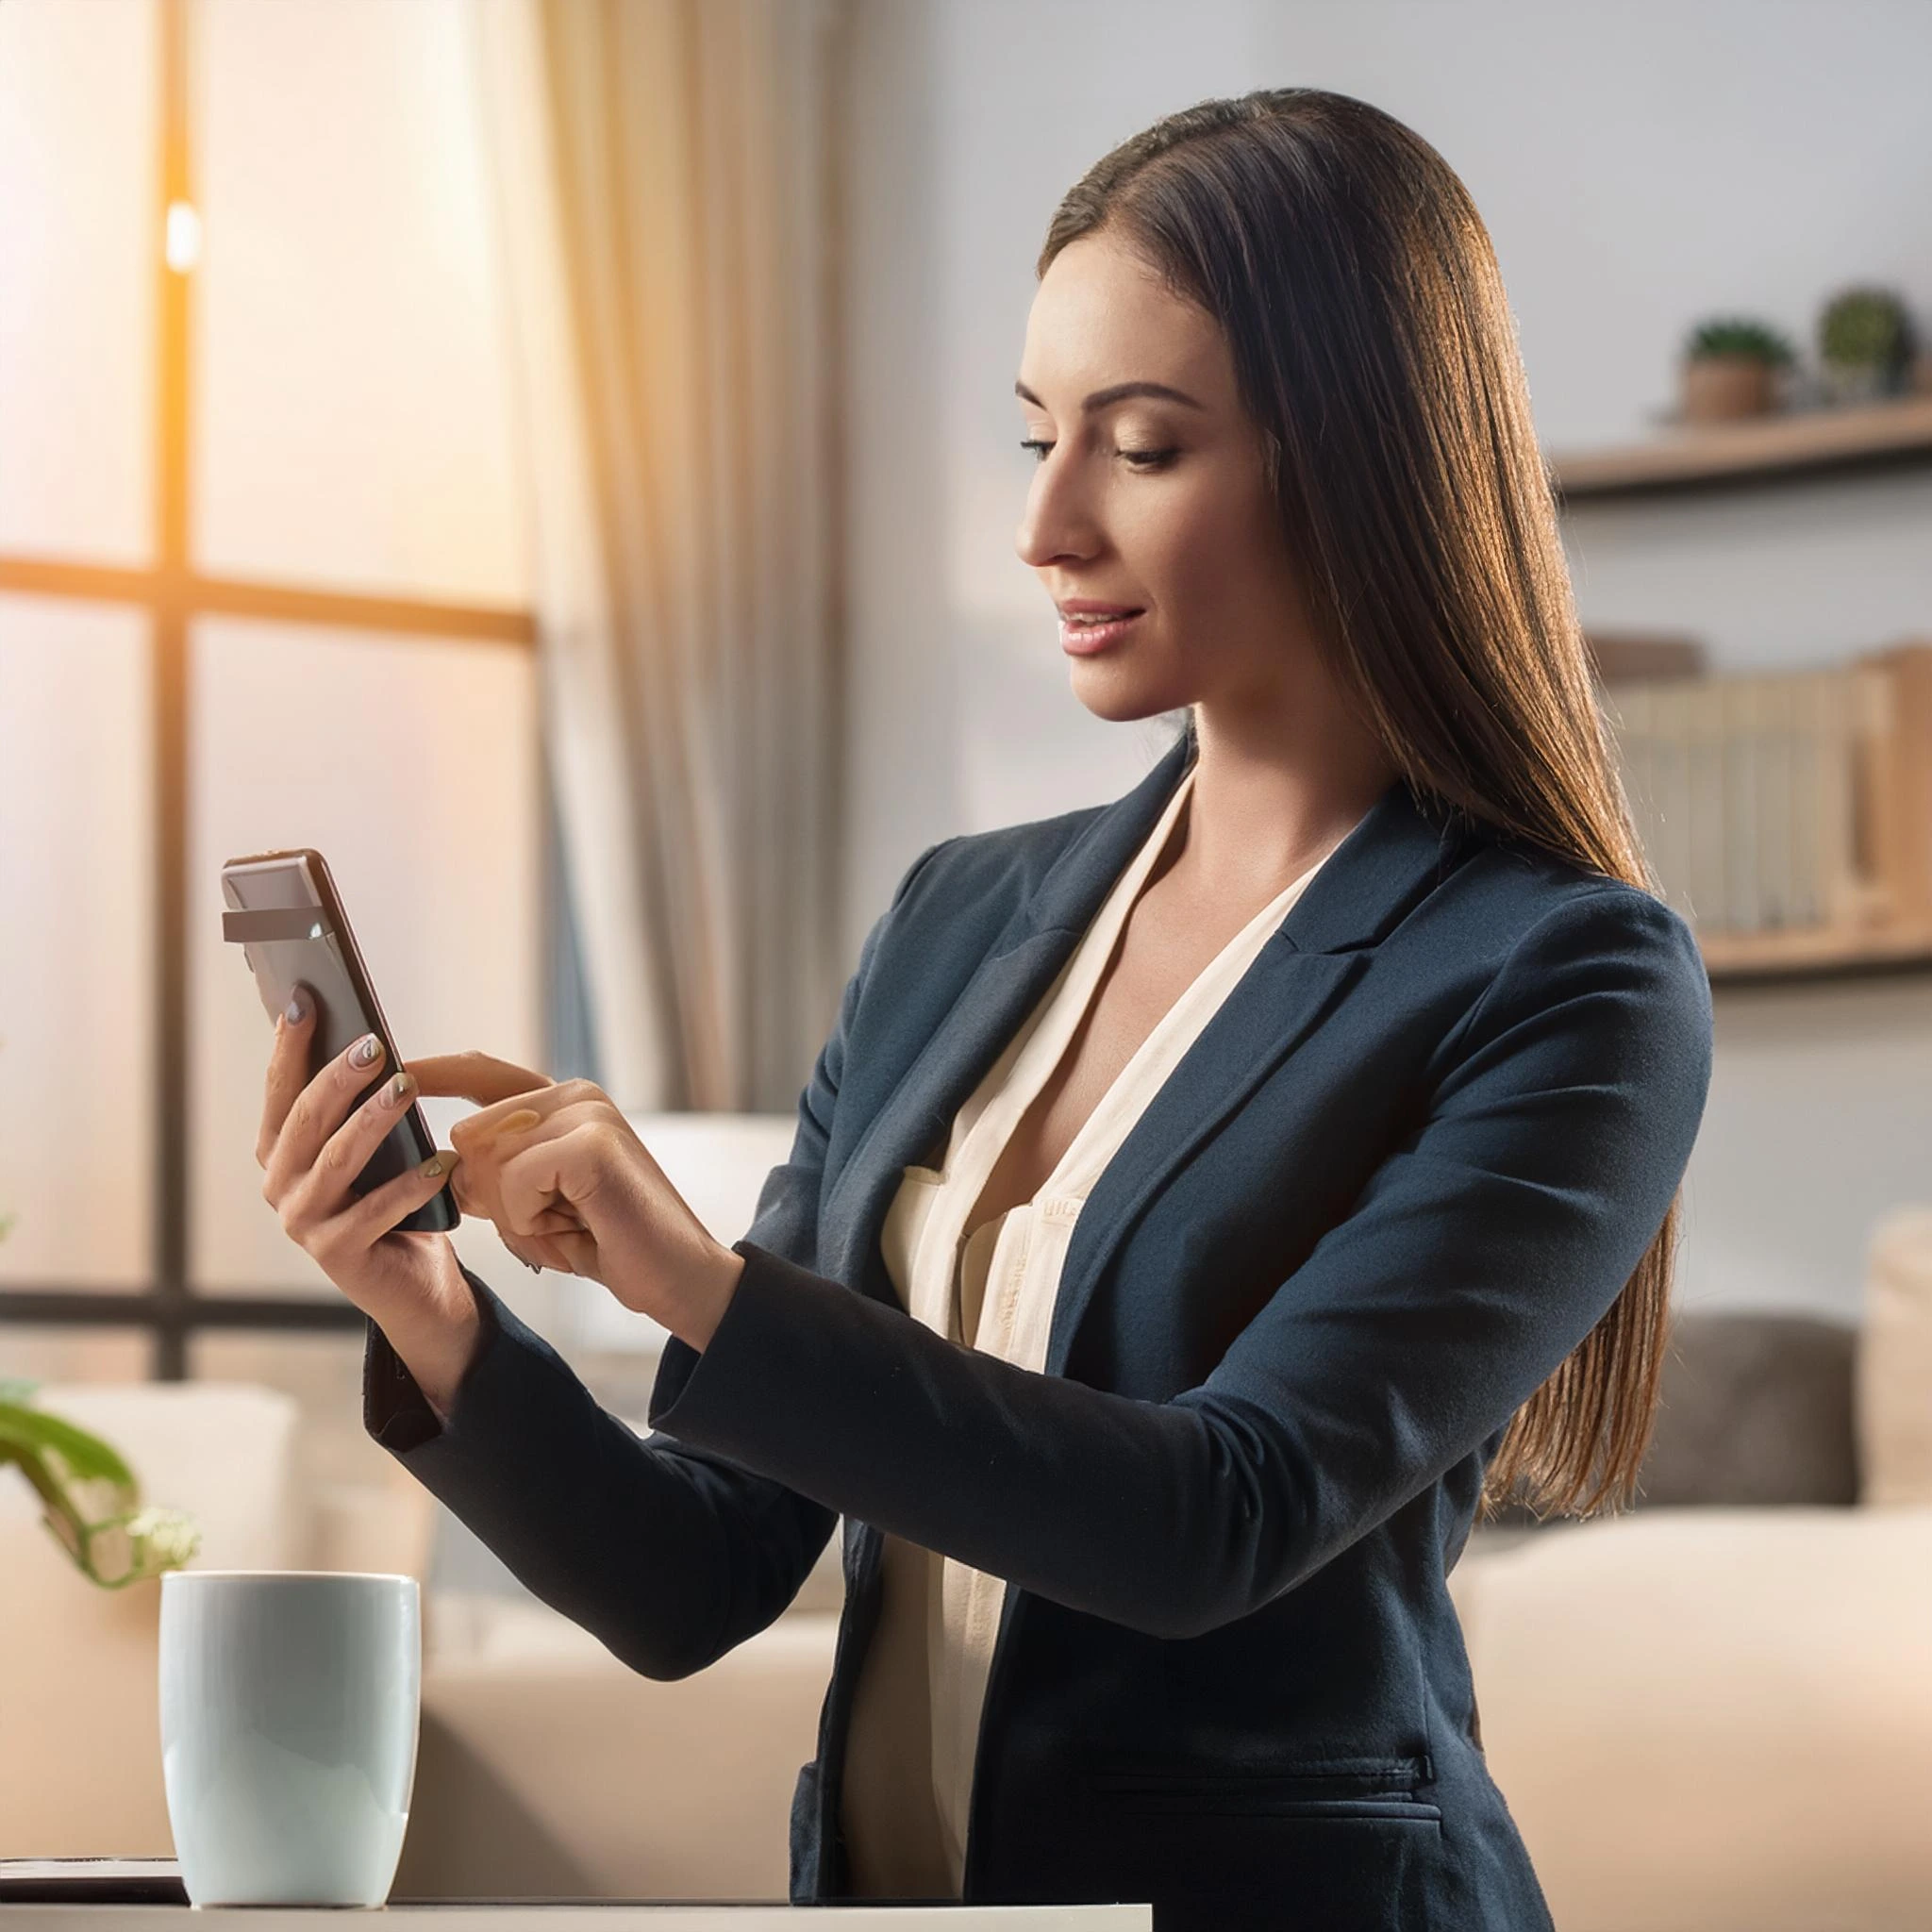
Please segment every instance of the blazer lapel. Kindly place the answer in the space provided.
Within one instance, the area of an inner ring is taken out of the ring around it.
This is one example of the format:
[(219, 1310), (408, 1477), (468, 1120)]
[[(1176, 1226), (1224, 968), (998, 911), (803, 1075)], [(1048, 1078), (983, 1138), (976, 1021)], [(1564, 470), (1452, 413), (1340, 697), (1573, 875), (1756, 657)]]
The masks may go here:
[[(1141, 1116), (1095, 1185), (1074, 1227), (1057, 1298), (1044, 1369), (1062, 1374), (1072, 1341), (1108, 1262), (1141, 1208), (1330, 1010), (1366, 966), (1374, 946), (1446, 870), (1457, 839), (1420, 809), (1405, 780), (1396, 779), (1333, 852)], [(1100, 812), (1052, 863), (880, 1110), (841, 1171), (822, 1211), (821, 1238), (840, 1277), (862, 1282), (902, 1169), (949, 1128), (954, 1114), (1043, 993), (1167, 804), (1195, 753), (1189, 731), (1124, 798)]]
[(821, 1209), (821, 1241), (838, 1277), (860, 1283), (903, 1168), (951, 1126), (952, 1118), (1060, 970), (1116, 880), (1157, 821), (1193, 756), (1192, 732), (1185, 734), (1129, 792), (1096, 815), (1051, 864), (877, 1113), (844, 1164)]
[(1047, 1374), (1063, 1374), (1073, 1341), (1102, 1273), (1145, 1206), (1336, 1006), (1370, 960), (1369, 951), (1299, 951), (1278, 928), (1146, 1106), (1096, 1179), (1075, 1222), (1064, 1259), (1051, 1322), (1044, 1368)]
[(1464, 837), (1445, 820), (1425, 815), (1405, 779), (1397, 778), (1333, 851), (1130, 1129), (1086, 1199), (1069, 1242), (1051, 1322), (1044, 1372), (1063, 1374), (1074, 1338), (1108, 1262), (1141, 1212), (1165, 1184), (1336, 1008), (1371, 962), (1374, 947), (1449, 870)]

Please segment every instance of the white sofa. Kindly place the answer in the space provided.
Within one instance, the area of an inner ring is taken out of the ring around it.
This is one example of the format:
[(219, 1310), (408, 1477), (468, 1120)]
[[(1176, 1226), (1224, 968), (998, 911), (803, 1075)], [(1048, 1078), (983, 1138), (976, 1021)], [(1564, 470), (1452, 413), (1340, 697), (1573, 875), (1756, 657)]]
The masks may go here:
[[(1843, 1508), (1661, 1508), (1528, 1534), (1478, 1529), (1450, 1582), (1470, 1647), (1489, 1760), (1528, 1842), (1562, 1932), (1906, 1932), (1932, 1922), (1932, 1463), (1924, 1337), (1932, 1331), (1932, 1210), (1909, 1209), (1877, 1231), (1858, 1375), (1866, 1501)], [(423, 1749), (396, 1896), (783, 1897), (791, 1780), (811, 1753), (832, 1652), (840, 1582), (836, 1534), (798, 1603), (772, 1627), (697, 1677), (663, 1684), (631, 1674), (588, 1636), (529, 1602), (433, 1592), (428, 1603)], [(167, 1851), (153, 1720), (152, 1585), (111, 1600), (80, 1580), (33, 1523), (23, 1485), (0, 1488), (0, 1701), (10, 1748), (0, 1752), (0, 1854)], [(158, 1497), (205, 1514), (210, 1564), (290, 1561), (270, 1525), (288, 1417), (266, 1391), (201, 1388), (45, 1392), (124, 1446)], [(408, 1509), (381, 1501), (360, 1529), (338, 1498), (335, 1561), (423, 1574), (427, 1544), (408, 1545)], [(714, 1176), (721, 1225), (743, 1228), (777, 1128), (748, 1136), (736, 1184)], [(688, 1136), (675, 1158), (732, 1162), (735, 1136), (715, 1123)], [(677, 1137), (651, 1126), (654, 1153)], [(244, 1423), (252, 1453), (231, 1453)]]
[(796, 1769), (812, 1757), (838, 1623), (835, 1610), (795, 1608), (701, 1674), (659, 1683), (621, 1667), (594, 1639), (539, 1607), (472, 1600), (473, 1619), (442, 1618), (437, 1657), (426, 1671), (422, 1738), (410, 1826), (394, 1890), (397, 1897), (785, 1898), (789, 1884), (788, 1815)]

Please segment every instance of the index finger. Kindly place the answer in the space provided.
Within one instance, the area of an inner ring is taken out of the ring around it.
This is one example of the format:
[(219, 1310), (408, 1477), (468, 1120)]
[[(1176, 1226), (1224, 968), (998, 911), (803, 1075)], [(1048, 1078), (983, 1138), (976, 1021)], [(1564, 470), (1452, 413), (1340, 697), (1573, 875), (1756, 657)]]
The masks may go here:
[(416, 1078), (419, 1094), (464, 1097), (485, 1106), (556, 1084), (547, 1075), (481, 1052), (473, 1051), (410, 1059), (407, 1064)]

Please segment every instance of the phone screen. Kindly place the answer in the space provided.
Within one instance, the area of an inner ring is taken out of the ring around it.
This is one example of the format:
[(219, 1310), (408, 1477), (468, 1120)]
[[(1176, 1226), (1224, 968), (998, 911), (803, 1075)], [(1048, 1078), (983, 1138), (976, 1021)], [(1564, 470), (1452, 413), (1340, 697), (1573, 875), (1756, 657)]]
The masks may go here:
[[(404, 1064), (388, 1026), (329, 872), (319, 851), (305, 848), (230, 858), (222, 869), (225, 939), (240, 947), (270, 1023), (285, 1008), (297, 982), (310, 989), (317, 1013), (310, 1037), (309, 1077), (365, 1033), (374, 1032), (384, 1042), (385, 1056), (351, 1105), (359, 1107)], [(419, 1105), (413, 1099), (351, 1185), (358, 1197), (420, 1164), (437, 1150)], [(447, 1181), (435, 1196), (394, 1224), (400, 1230), (448, 1231), (461, 1220)]]

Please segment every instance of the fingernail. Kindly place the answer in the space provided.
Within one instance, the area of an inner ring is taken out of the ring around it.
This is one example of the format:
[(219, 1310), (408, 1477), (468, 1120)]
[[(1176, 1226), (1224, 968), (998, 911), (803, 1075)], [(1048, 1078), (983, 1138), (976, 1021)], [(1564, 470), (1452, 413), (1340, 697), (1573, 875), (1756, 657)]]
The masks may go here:
[(351, 1053), (351, 1059), (354, 1064), (360, 1066), (372, 1065), (380, 1056), (382, 1051), (381, 1041), (372, 1033), (364, 1036), (357, 1042)]
[(541, 1123), (541, 1115), (535, 1110), (525, 1108), (514, 1111), (498, 1124), (497, 1132), (511, 1132), (525, 1130)]
[(418, 1172), (425, 1177), (438, 1177), (453, 1172), (456, 1164), (456, 1156), (442, 1150), (420, 1164)]
[(380, 1097), (380, 1104), (386, 1108), (392, 1108), (401, 1106), (414, 1088), (414, 1076), (405, 1070), (394, 1074), (386, 1085)]
[(292, 992), (285, 1011), (285, 1018), (290, 1025), (300, 1025), (308, 1016), (311, 1008), (308, 994), (298, 986)]

